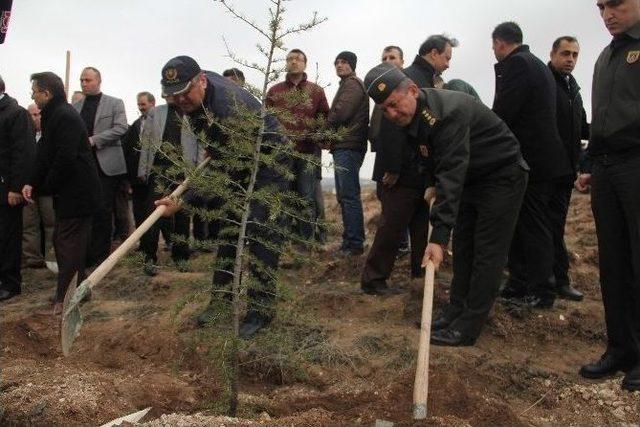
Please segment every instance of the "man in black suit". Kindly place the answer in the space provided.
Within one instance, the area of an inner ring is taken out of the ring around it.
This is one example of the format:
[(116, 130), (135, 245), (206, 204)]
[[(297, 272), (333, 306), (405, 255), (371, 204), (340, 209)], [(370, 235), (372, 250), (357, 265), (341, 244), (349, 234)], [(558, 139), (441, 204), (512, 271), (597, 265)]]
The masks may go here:
[(556, 83), (557, 111), (557, 121), (558, 129), (571, 165), (570, 173), (554, 179), (550, 208), (553, 238), (555, 249), (553, 270), (558, 297), (579, 301), (583, 300), (583, 294), (577, 290), (571, 285), (568, 273), (569, 267), (569, 258), (564, 241), (564, 232), (573, 186), (579, 167), (579, 160), (582, 150), (581, 140), (589, 138), (589, 126), (587, 122), (579, 85), (571, 73), (576, 65), (580, 49), (579, 43), (575, 37), (565, 36), (558, 38), (553, 44), (548, 65), (554, 76)]
[(513, 22), (505, 22), (496, 27), (492, 34), (494, 54), (498, 62), (495, 66), (496, 87), (493, 111), (505, 121), (519, 141), (522, 153), (530, 168), (530, 176), (512, 243), (509, 258), (510, 278), (502, 293), (505, 298), (524, 298), (535, 307), (552, 308), (556, 295), (553, 277), (554, 250), (549, 211), (554, 178), (571, 174), (571, 166), (558, 132), (556, 120), (556, 89), (554, 77), (548, 67), (529, 51), (529, 47), (522, 44), (523, 35), (519, 26)]
[(21, 282), (22, 210), (24, 201), (20, 191), (28, 179), (34, 158), (35, 148), (35, 135), (32, 121), (27, 111), (18, 105), (17, 101), (5, 93), (5, 84), (0, 76), (0, 301), (11, 298), (21, 293)]
[(54, 245), (59, 271), (54, 307), (54, 314), (61, 313), (63, 301), (67, 288), (73, 277), (77, 272), (79, 284), (84, 278), (86, 257), (92, 226), (92, 218), (99, 208), (101, 200), (101, 187), (86, 128), (80, 114), (67, 102), (63, 82), (56, 74), (49, 72), (32, 74), (32, 98), (41, 110), (41, 125), (42, 129), (41, 146), (37, 154), (36, 169), (30, 184), (22, 188), (22, 194), (27, 201), (33, 201), (34, 193), (45, 192), (54, 196), (55, 221), (54, 236)]

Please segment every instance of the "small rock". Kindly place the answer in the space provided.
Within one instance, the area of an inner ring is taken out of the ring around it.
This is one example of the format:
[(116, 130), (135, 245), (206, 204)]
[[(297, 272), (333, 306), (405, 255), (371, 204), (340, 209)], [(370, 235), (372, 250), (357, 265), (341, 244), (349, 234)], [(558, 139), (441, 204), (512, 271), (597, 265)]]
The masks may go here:
[(606, 399), (612, 400), (613, 401), (616, 397), (616, 395), (614, 391), (610, 389), (606, 388), (603, 389), (599, 391), (599, 393), (600, 396)]
[(270, 421), (271, 419), (270, 415), (266, 412), (262, 412), (260, 415), (259, 419), (263, 421)]
[(389, 421), (381, 420), (377, 419), (374, 425), (374, 427), (393, 427), (394, 425), (394, 423)]
[(561, 321), (565, 321), (566, 319), (564, 315), (559, 315), (559, 320)]
[(623, 408), (621, 407), (619, 407), (612, 411), (613, 416), (622, 421), (624, 421), (626, 418), (625, 412)]

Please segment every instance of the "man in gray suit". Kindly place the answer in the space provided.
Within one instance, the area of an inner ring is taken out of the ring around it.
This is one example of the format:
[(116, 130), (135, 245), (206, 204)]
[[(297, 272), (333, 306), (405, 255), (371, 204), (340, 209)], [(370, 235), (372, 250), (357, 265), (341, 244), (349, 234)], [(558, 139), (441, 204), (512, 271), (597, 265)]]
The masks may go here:
[(88, 255), (87, 266), (96, 265), (103, 261), (110, 253), (113, 230), (113, 215), (115, 194), (122, 176), (126, 174), (126, 163), (120, 139), (126, 132), (128, 128), (124, 104), (122, 100), (101, 93), (101, 74), (95, 67), (87, 67), (81, 73), (80, 82), (84, 98), (73, 105), (80, 114), (87, 128), (90, 144), (97, 162), (102, 190), (102, 205), (94, 217), (92, 229), (92, 235)]

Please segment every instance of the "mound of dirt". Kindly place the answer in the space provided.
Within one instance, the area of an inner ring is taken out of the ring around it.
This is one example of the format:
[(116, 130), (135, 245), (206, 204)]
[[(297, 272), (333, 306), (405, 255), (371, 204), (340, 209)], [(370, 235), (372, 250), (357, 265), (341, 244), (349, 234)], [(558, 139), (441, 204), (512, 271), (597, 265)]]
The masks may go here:
[[(245, 345), (242, 354), (239, 418), (225, 418), (228, 370), (221, 355), (226, 345), (225, 322), (203, 330), (195, 327), (194, 317), (208, 301), (212, 254), (197, 254), (188, 273), (174, 272), (167, 253), (161, 254), (161, 273), (152, 279), (143, 276), (139, 265), (129, 260), (117, 268), (95, 289), (93, 300), (81, 307), (86, 320), (71, 356), (64, 359), (59, 348), (59, 320), (50, 316), (48, 299), (55, 286), (55, 278), (40, 271), (25, 271), (24, 294), (2, 305), (0, 425), (66, 426), (97, 425), (149, 406), (153, 407), (143, 426), (336, 426), (373, 425), (378, 420), (387, 420), (397, 426), (443, 426), (596, 425), (634, 423), (640, 418), (639, 396), (620, 391), (620, 378), (590, 384), (576, 375), (579, 365), (598, 356), (604, 347), (604, 327), (597, 272), (597, 244), (587, 195), (575, 194), (572, 202), (566, 240), (572, 256), (571, 275), (576, 287), (586, 294), (583, 303), (559, 301), (552, 310), (517, 310), (498, 302), (481, 337), (473, 348), (431, 348), (429, 418), (423, 422), (411, 421), (411, 406), (418, 332), (414, 325), (420, 313), (422, 282), (410, 279), (407, 256), (399, 261), (389, 283), (405, 291), (403, 295), (383, 299), (361, 294), (358, 281), (365, 257), (339, 257), (339, 209), (333, 196), (326, 195), (329, 219), (336, 223), (323, 250), (314, 250), (309, 261), (288, 263), (279, 273), (290, 295), (280, 303), (278, 317), (269, 329)], [(373, 190), (364, 194), (367, 238), (370, 245), (381, 213)], [(451, 272), (448, 263), (438, 275), (435, 303), (436, 311), (447, 302)]]

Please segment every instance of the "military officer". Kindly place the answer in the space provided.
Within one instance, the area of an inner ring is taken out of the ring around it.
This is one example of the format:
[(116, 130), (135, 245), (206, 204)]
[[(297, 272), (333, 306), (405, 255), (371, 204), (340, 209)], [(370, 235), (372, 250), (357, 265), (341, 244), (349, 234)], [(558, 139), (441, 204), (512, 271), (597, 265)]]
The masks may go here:
[(427, 88), (421, 89), (392, 64), (382, 63), (371, 70), (364, 80), (369, 95), (383, 111), (386, 118), (403, 128), (409, 141), (417, 148), (424, 144), (433, 160), (433, 174), (435, 178), (436, 198), (430, 217), (433, 229), (423, 260), (423, 265), (430, 259), (437, 267), (441, 262), (452, 231), (454, 256), (453, 263), (454, 276), (451, 285), (450, 304), (433, 323), (431, 340), (433, 344), (458, 346), (474, 344), (488, 316), (498, 292), (502, 270), (506, 264), (509, 247), (527, 181), (528, 167), (524, 161), (516, 138), (506, 125), (488, 108), (471, 96), (457, 92)]
[(607, 332), (607, 349), (599, 360), (581, 367), (580, 374), (588, 378), (604, 378), (625, 370), (622, 388), (631, 391), (640, 391), (640, 241), (638, 237), (640, 228), (640, 113), (638, 106), (640, 102), (640, 0), (596, 0), (602, 18), (613, 39), (603, 50), (595, 65), (592, 95), (592, 121), (588, 153), (592, 166), (591, 174), (580, 174), (575, 185), (580, 191), (592, 186), (592, 205), (599, 247), (600, 280)]

